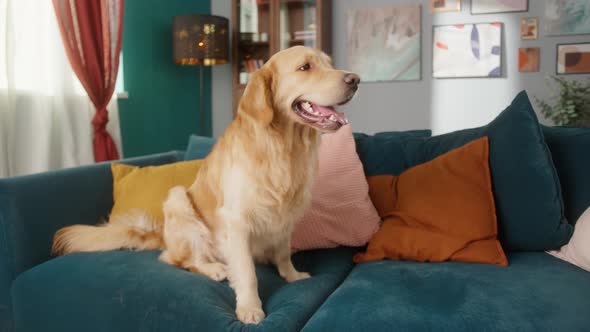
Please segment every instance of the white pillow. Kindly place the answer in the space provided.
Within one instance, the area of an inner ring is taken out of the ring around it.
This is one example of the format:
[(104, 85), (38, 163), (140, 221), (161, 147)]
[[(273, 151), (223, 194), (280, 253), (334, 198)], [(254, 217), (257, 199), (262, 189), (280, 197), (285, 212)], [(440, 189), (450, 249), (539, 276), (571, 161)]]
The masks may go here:
[(573, 234), (568, 244), (561, 247), (560, 250), (554, 251), (548, 251), (549, 254), (566, 261), (590, 272), (590, 206), (581, 216), (576, 223)]

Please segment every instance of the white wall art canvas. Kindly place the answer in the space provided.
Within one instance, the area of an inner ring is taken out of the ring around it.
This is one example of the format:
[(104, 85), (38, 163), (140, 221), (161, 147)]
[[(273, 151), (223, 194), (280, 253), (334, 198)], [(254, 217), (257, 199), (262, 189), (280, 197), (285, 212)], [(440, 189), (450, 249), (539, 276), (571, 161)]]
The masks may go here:
[(528, 0), (471, 0), (471, 13), (474, 14), (502, 13), (503, 12), (519, 12), (528, 10)]
[(357, 9), (348, 10), (347, 18), (348, 69), (358, 74), (363, 82), (410, 80), (419, 80), (421, 76), (421, 8), (418, 4), (410, 6), (395, 6), (383, 8)]
[(502, 73), (502, 38), (502, 23), (481, 23), (477, 24), (466, 24), (442, 26), (435, 26), (433, 33), (433, 77), (438, 78), (483, 77), (500, 77)]
[(590, 0), (546, 0), (545, 5), (545, 21), (544, 23), (546, 35), (560, 35), (583, 34), (590, 34)]

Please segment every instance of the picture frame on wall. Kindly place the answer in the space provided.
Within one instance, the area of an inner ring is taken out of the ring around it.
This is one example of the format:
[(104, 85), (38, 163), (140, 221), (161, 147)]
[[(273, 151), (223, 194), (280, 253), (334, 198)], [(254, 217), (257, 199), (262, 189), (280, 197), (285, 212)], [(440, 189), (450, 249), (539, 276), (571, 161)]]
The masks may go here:
[(506, 13), (515, 12), (528, 12), (528, 0), (471, 0), (471, 14), (475, 15), (480, 14)]
[(502, 59), (503, 46), (502, 41), (503, 24), (499, 22), (490, 22), (486, 23), (464, 24), (433, 26), (432, 57), (432, 78), (494, 78), (501, 77), (503, 68)]
[(534, 40), (538, 38), (538, 17), (524, 17), (522, 18), (521, 19), (521, 30), (520, 28), (521, 39), (526, 40)]
[(545, 14), (543, 23), (544, 27), (544, 32), (546, 36), (556, 36), (571, 35), (590, 34), (590, 15), (587, 14), (590, 12), (590, 1), (586, 0), (545, 0), (545, 6), (544, 10)]
[(461, 11), (461, 0), (430, 0), (430, 12), (434, 14), (434, 13), (449, 12), (457, 12)]
[(584, 74), (590, 74), (590, 43), (570, 43), (566, 44), (558, 44), (556, 48), (557, 52), (556, 70), (556, 74), (561, 75)]
[(528, 47), (526, 48), (519, 48), (518, 61), (518, 68), (519, 72), (523, 73), (528, 72), (539, 72), (540, 62), (540, 48), (536, 47)]
[(422, 71), (421, 66), (421, 42), (422, 38), (421, 27), (421, 5), (395, 5), (381, 8), (360, 8), (347, 10), (347, 37), (348, 69), (358, 74), (363, 82), (404, 81), (412, 81), (421, 80)]

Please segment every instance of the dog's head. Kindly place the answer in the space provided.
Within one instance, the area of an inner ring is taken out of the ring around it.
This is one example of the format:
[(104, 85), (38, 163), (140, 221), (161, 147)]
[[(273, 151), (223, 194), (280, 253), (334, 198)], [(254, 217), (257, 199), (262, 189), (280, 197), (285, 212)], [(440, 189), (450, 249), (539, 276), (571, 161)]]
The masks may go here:
[(358, 88), (359, 79), (358, 75), (346, 71), (336, 70), (332, 67), (331, 60), (325, 53), (308, 47), (296, 46), (277, 53), (261, 68), (252, 75), (240, 103), (239, 111), (264, 125), (268, 125), (275, 120), (283, 120), (295, 122), (323, 131), (335, 131), (348, 122), (344, 114), (335, 110), (335, 106), (344, 104), (351, 100)]

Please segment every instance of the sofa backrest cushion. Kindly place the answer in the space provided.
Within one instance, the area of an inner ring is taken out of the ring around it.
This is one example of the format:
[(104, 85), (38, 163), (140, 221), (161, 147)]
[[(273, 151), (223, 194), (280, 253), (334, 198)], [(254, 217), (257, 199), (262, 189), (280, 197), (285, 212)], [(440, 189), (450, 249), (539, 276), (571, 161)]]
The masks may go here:
[(391, 132), (384, 132), (373, 135), (358, 133), (354, 133), (357, 152), (363, 165), (366, 176), (386, 174), (399, 174), (414, 164), (409, 158), (413, 155), (408, 152), (406, 143), (409, 139), (418, 137), (425, 138), (431, 136), (431, 130), (411, 130), (413, 131)]
[(205, 158), (209, 153), (213, 147), (216, 142), (215, 138), (199, 136), (195, 135), (191, 135), (189, 138), (187, 149), (185, 153), (185, 161)]
[(590, 128), (581, 128), (549, 127), (543, 126), (543, 132), (548, 145), (560, 180), (564, 202), (565, 215), (570, 223), (574, 224), (590, 204)]
[[(505, 250), (512, 251), (538, 251), (556, 249), (568, 242), (573, 229), (565, 220), (559, 180), (537, 118), (526, 93), (522, 91), (511, 104), (486, 126), (458, 131), (442, 135), (423, 138), (404, 137), (402, 143), (387, 142), (387, 148), (377, 148), (369, 141), (370, 158), (361, 158), (365, 164), (367, 175), (393, 174), (397, 175), (410, 167), (424, 163), (480, 137), (488, 136), (490, 148), (490, 167), (499, 225), (499, 236)], [(385, 146), (382, 138), (372, 137), (372, 141), (381, 141), (381, 145)]]

